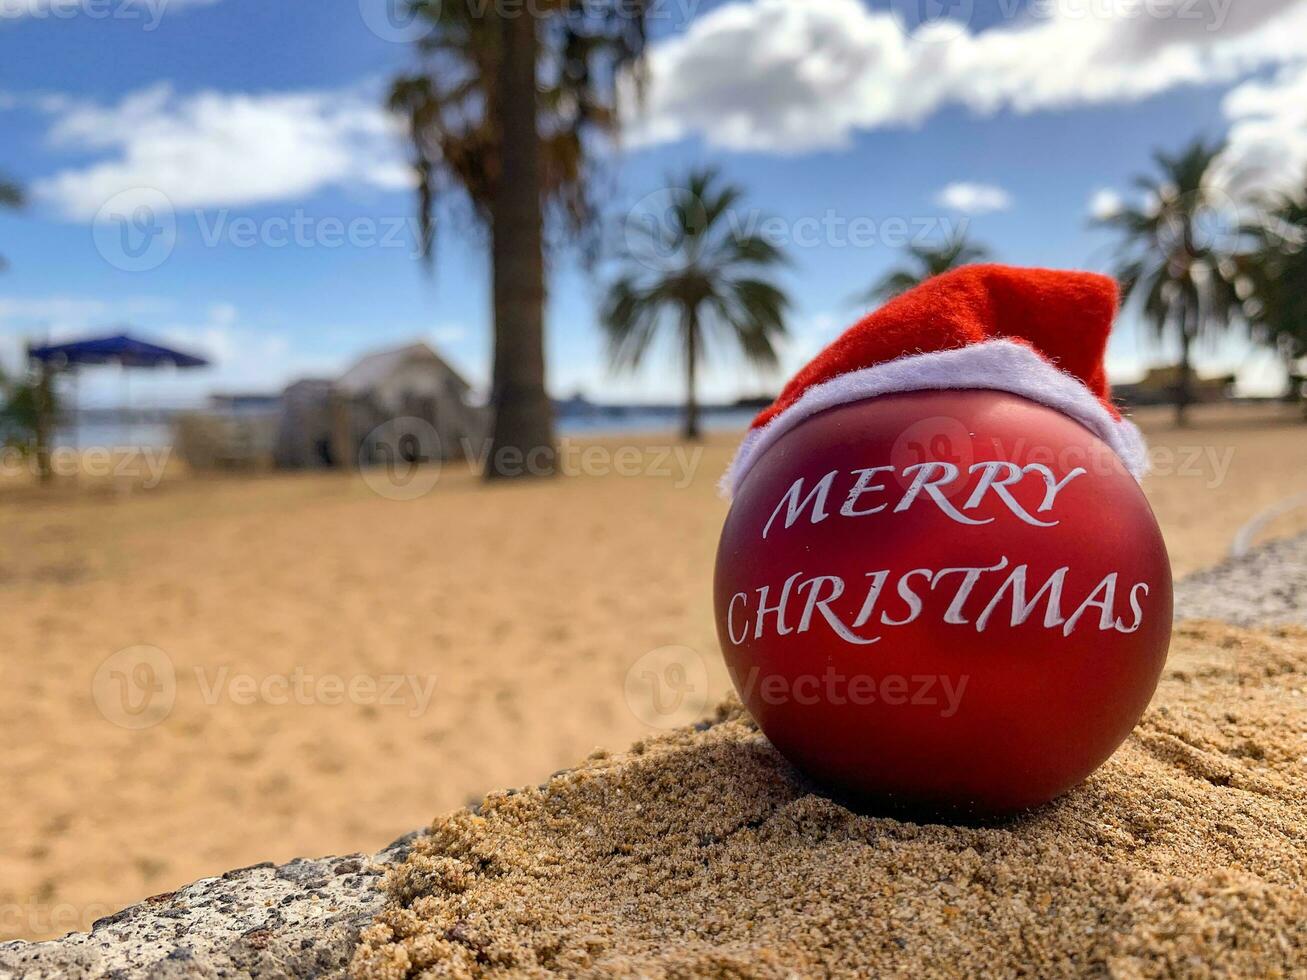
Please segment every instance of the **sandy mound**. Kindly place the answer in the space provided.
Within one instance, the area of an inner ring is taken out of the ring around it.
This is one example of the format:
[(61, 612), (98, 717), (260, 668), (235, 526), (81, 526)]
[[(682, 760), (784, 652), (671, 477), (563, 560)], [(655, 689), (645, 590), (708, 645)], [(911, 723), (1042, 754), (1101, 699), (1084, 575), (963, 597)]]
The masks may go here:
[(1248, 632), (1213, 623), (1182, 626), (1156, 702), (1122, 750), (1089, 782), (1056, 804), (1012, 822), (986, 827), (928, 825), (854, 813), (805, 786), (735, 705), (721, 708), (715, 723), (636, 745), (621, 758), (598, 756), (536, 788), (488, 796), (479, 809), (444, 817), (387, 880), (391, 903), (367, 932), (352, 964), (357, 977), (533, 975), (677, 977), (778, 977), (798, 975), (950, 975), (982, 968), (993, 974), (1068, 975), (1110, 971), (1116, 975), (1290, 974), (1307, 962), (1307, 775), (1305, 771), (1307, 631)]

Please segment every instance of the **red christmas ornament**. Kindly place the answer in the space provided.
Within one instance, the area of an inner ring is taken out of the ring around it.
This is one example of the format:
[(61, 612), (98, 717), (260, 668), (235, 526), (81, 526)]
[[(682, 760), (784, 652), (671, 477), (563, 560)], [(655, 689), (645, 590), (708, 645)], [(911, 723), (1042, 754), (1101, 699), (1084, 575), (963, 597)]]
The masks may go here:
[(756, 422), (726, 481), (736, 495), (721, 538), (714, 589), (719, 636), (736, 689), (772, 743), (810, 776), (843, 792), (983, 815), (1008, 812), (1046, 802), (1085, 778), (1117, 749), (1143, 713), (1163, 667), (1171, 629), (1171, 578), (1164, 542), (1137, 481), (1146, 457), (1137, 431), (1111, 408), (1101, 360), (1115, 307), (1115, 287), (1103, 277), (983, 266), (964, 269), (929, 282), (859, 323), (808, 366)]

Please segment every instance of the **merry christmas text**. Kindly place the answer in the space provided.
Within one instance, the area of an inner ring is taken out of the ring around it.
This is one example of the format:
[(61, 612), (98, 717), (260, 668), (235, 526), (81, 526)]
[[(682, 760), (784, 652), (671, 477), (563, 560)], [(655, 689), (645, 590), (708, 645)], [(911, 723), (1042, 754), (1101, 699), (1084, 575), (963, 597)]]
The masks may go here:
[[(847, 518), (872, 516), (893, 507), (891, 513), (904, 513), (915, 506), (933, 506), (957, 524), (976, 526), (990, 523), (995, 519), (970, 516), (989, 499), (997, 499), (1011, 514), (1024, 523), (1038, 527), (1055, 527), (1058, 521), (1035, 516), (1051, 512), (1059, 495), (1074, 481), (1088, 471), (1078, 466), (1059, 478), (1048, 466), (1034, 462), (1023, 466), (1003, 459), (971, 464), (964, 478), (958, 465), (944, 461), (927, 461), (899, 469), (891, 465), (830, 472), (808, 489), (802, 476), (794, 481), (777, 504), (761, 532), (766, 539), (779, 519), (786, 530), (806, 517), (809, 524), (818, 524), (835, 514)], [(1033, 513), (1014, 496), (1013, 489), (1028, 482), (1040, 487), (1042, 496)], [(964, 485), (974, 475), (978, 479), (967, 497), (959, 496), (960, 506), (950, 499), (959, 488), (954, 486), (961, 476)], [(888, 488), (896, 474), (907, 484), (894, 500)]]
[(943, 607), (942, 622), (983, 632), (993, 622), (1014, 628), (1032, 620), (1067, 637), (1081, 627), (1128, 634), (1139, 630), (1144, 618), (1143, 601), (1151, 592), (1148, 583), (1121, 584), (1118, 571), (1107, 574), (1088, 591), (1068, 588), (1069, 565), (1058, 568), (1042, 581), (1032, 576), (1027, 563), (1014, 566), (1006, 555), (992, 565), (975, 567), (915, 568), (898, 575), (892, 582), (890, 570), (866, 571), (862, 581), (847, 582), (840, 575), (793, 573), (779, 586), (765, 585), (750, 592), (736, 592), (729, 602), (727, 623), (730, 641), (737, 646), (770, 633), (781, 636), (807, 633), (815, 624), (824, 623), (848, 644), (868, 645), (878, 642), (884, 629), (909, 625), (920, 618), (928, 605)]

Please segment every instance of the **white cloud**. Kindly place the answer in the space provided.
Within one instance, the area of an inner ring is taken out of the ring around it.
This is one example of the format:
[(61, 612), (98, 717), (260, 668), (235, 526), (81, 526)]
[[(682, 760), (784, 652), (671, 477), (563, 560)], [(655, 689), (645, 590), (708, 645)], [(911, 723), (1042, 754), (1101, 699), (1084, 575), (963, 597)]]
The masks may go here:
[[(16, 367), (22, 360), (25, 341), (56, 342), (123, 330), (207, 357), (212, 366), (203, 370), (134, 372), (131, 390), (142, 397), (138, 404), (197, 404), (210, 389), (228, 387), (278, 390), (287, 380), (321, 367), (324, 360), (295, 353), (285, 335), (248, 324), (234, 305), (224, 302), (213, 302), (194, 317), (180, 318), (172, 302), (148, 296), (112, 300), (66, 295), (28, 297), (0, 297), (0, 364)], [(82, 404), (116, 404), (121, 398), (119, 371), (113, 368), (81, 372)]]
[[(0, 367), (17, 370), (23, 363), (26, 341), (58, 342), (125, 329), (133, 334), (203, 356), (211, 362), (207, 368), (188, 370), (133, 370), (128, 384), (131, 404), (140, 406), (185, 407), (202, 405), (212, 391), (278, 393), (289, 383), (304, 377), (336, 377), (361, 354), (378, 346), (400, 345), (422, 332), (397, 333), (381, 341), (360, 332), (357, 326), (315, 329), (311, 345), (301, 336), (253, 318), (230, 302), (214, 301), (189, 310), (168, 299), (144, 296), (114, 300), (68, 295), (0, 298)], [(77, 398), (82, 407), (122, 405), (125, 398), (121, 371), (113, 366), (79, 371)], [(464, 328), (455, 322), (441, 324), (427, 336), (447, 356)], [(479, 359), (474, 371), (462, 371), (474, 383), (488, 373)]]
[(51, 115), (59, 114), (72, 104), (70, 98), (64, 94), (51, 91), (29, 90), (22, 93), (0, 90), (0, 111), (31, 111)]
[(166, 82), (132, 93), (113, 106), (78, 104), (62, 107), (49, 135), (55, 145), (102, 156), (96, 163), (61, 171), (34, 183), (33, 193), (75, 221), (91, 218), (107, 200), (122, 193), (149, 187), (165, 193), (175, 207), (221, 207), (304, 197), (331, 185), (363, 185), (389, 191), (409, 186), (393, 121), (367, 92), (350, 91), (253, 94), (205, 92), (180, 97)]
[[(165, 321), (142, 331), (143, 335), (209, 359), (207, 368), (179, 371), (136, 372), (131, 383), (132, 402), (139, 405), (185, 406), (202, 404), (210, 392), (278, 392), (288, 383), (303, 376), (338, 373), (340, 357), (296, 348), (286, 334), (250, 322), (233, 304), (216, 301), (190, 319)], [(117, 405), (122, 401), (114, 371), (100, 373), (88, 372), (82, 386), (87, 404)]]
[(1013, 202), (1011, 195), (999, 186), (967, 182), (956, 182), (948, 185), (936, 195), (935, 201), (940, 206), (971, 215), (978, 215), (1011, 209)]
[(1120, 213), (1124, 206), (1124, 201), (1118, 192), (1109, 188), (1097, 190), (1089, 201), (1088, 212), (1090, 217), (1097, 220), (1104, 220)]
[[(1174, 43), (1202, 43), (1215, 33), (1228, 40), (1256, 31), (1295, 6), (1300, 4), (1300, 0), (1187, 0), (1182, 3), (1171, 0), (1127, 0), (1119, 5), (1120, 12), (1136, 22), (1128, 42), (1133, 50), (1143, 50)], [(1058, 0), (1064, 11), (1074, 11), (1078, 4), (1081, 9), (1092, 9), (1092, 0)]]
[(1307, 184), (1307, 63), (1286, 67), (1270, 80), (1246, 82), (1230, 92), (1224, 100), (1223, 111), (1231, 123), (1228, 148), (1223, 162), (1228, 182), (1235, 187), (1301, 191)]
[(1256, 68), (1307, 58), (1307, 3), (1268, 0), (1258, 12), (1228, 0), (1160, 5), (1150, 0), (1119, 0), (1110, 4), (1081, 0), (1032, 5), (1042, 16), (1024, 15), (1010, 23), (977, 33), (943, 22), (928, 23), (909, 35), (894, 14), (870, 9), (858, 0), (757, 0), (727, 3), (694, 20), (684, 33), (657, 44), (651, 52), (652, 84), (632, 142), (648, 144), (698, 135), (711, 144), (729, 149), (793, 153), (843, 146), (854, 131), (919, 123), (946, 105), (957, 104), (985, 114), (1008, 108), (1020, 112), (1141, 99), (1180, 85), (1234, 81)]
[[(1273, 77), (1245, 82), (1231, 90), (1222, 102), (1223, 113), (1230, 122), (1227, 148), (1215, 167), (1211, 184), (1228, 195), (1226, 206), (1241, 211), (1259, 206), (1260, 198), (1284, 193), (1301, 194), (1307, 186), (1307, 63), (1283, 66)], [(1125, 202), (1117, 190), (1101, 189), (1090, 200), (1089, 213), (1098, 219), (1118, 212)], [(1243, 222), (1255, 217), (1250, 213), (1241, 213)]]
[(215, 4), (220, 0), (0, 0), (0, 23), (9, 20), (67, 20), (77, 18), (140, 22), (144, 30), (153, 31), (168, 13), (184, 9)]
[(34, 335), (57, 337), (99, 328), (106, 331), (117, 322), (137, 316), (156, 314), (169, 306), (165, 301), (149, 297), (138, 297), (117, 301), (65, 295), (31, 297), (0, 297), (0, 332), (25, 331)]
[(0, 297), (0, 326), (8, 326), (28, 321), (72, 318), (81, 321), (93, 316), (102, 315), (109, 305), (101, 300), (62, 296), (24, 298), (14, 297)]
[(227, 303), (217, 303), (210, 306), (203, 320), (197, 324), (172, 324), (162, 328), (160, 334), (166, 341), (210, 359), (217, 376), (206, 379), (207, 384), (221, 383), (225, 380), (248, 385), (255, 379), (283, 379), (287, 372), (286, 357), (291, 347), (285, 335), (254, 328), (242, 323), (235, 305)]
[[(1222, 104), (1223, 113), (1230, 122), (1226, 149), (1212, 174), (1212, 186), (1226, 193), (1225, 207), (1243, 223), (1255, 217), (1249, 209), (1259, 208), (1262, 198), (1287, 193), (1301, 195), (1307, 186), (1307, 61), (1285, 65), (1271, 77), (1243, 82), (1227, 93)], [(1119, 211), (1125, 202), (1120, 193), (1110, 188), (1097, 191), (1088, 205), (1091, 216), (1101, 218)]]

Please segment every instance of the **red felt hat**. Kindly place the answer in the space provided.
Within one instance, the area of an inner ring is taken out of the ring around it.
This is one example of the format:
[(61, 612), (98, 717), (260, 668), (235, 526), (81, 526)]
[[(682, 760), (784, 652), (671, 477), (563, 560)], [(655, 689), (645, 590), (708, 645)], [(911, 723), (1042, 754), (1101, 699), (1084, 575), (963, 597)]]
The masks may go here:
[(756, 417), (723, 482), (723, 490), (731, 495), (756, 460), (779, 436), (813, 414), (842, 404), (888, 394), (924, 390), (986, 389), (1010, 392), (1051, 407), (1081, 422), (1112, 448), (1138, 479), (1147, 471), (1146, 447), (1137, 428), (1122, 417), (1111, 401), (1105, 366), (1107, 344), (1117, 307), (1117, 286), (1111, 278), (1091, 273), (1017, 268), (999, 265), (972, 265), (941, 275), (900, 296), (855, 324), (796, 374), (773, 404)]

